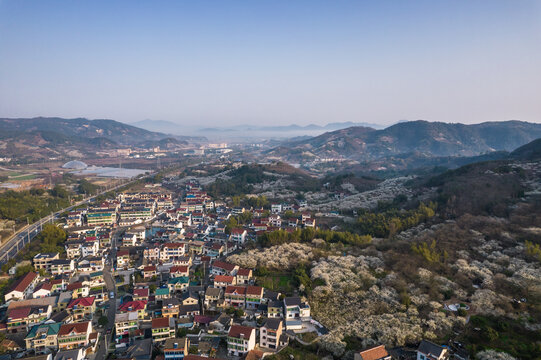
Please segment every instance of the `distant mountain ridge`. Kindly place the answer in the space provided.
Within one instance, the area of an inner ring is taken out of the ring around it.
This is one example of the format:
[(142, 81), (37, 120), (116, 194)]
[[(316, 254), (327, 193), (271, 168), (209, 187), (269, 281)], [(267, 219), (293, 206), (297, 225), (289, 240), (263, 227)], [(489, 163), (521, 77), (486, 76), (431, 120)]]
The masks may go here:
[(402, 154), (417, 153), (432, 157), (449, 156), (472, 156), (495, 151), (511, 151), (541, 136), (541, 124), (518, 121), (490, 122), (470, 125), (423, 121), (419, 120), (399, 123), (381, 130), (365, 127), (352, 127), (322, 134), (311, 139), (292, 143), (270, 150), (267, 155), (280, 156), (290, 160), (309, 160), (313, 158), (345, 158), (363, 161), (369, 161)]
[(245, 132), (251, 134), (255, 133), (260, 135), (265, 133), (274, 136), (281, 134), (286, 137), (302, 135), (313, 135), (323, 132), (336, 130), (354, 126), (362, 126), (371, 127), (377, 129), (382, 128), (382, 126), (375, 124), (348, 122), (335, 122), (324, 125), (309, 124), (304, 126), (295, 124), (287, 125), (268, 125), (246, 124), (226, 126), (199, 127), (195, 124), (186, 125), (164, 120), (153, 120), (148, 119), (130, 123), (130, 124), (147, 130), (173, 134), (178, 134), (179, 131), (183, 131), (198, 135), (217, 134), (241, 134)]
[(34, 118), (0, 118), (0, 156), (27, 160), (52, 157), (62, 157), (71, 156), (80, 157), (86, 154), (91, 154), (96, 151), (110, 149), (114, 147), (147, 146), (156, 146), (162, 144), (173, 145), (193, 138), (185, 136), (173, 136), (162, 133), (150, 131), (112, 120), (104, 119), (90, 120), (82, 118), (67, 119), (54, 117), (38, 117)]

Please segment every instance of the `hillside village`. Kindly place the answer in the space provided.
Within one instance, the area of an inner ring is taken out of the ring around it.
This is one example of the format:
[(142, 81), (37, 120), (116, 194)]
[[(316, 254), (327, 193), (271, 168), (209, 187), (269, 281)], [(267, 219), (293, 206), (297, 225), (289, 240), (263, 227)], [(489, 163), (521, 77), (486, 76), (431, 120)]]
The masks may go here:
[[(66, 215), (64, 228), (67, 233), (62, 252), (36, 254), (32, 262), (34, 271), (24, 273), (5, 293), (3, 330), (6, 336), (0, 345), (4, 350), (31, 359), (103, 359), (109, 355), (119, 359), (235, 359), (241, 357), (255, 359), (270, 355), (287, 347), (291, 340), (307, 345), (329, 331), (312, 316), (310, 304), (297, 288), (289, 286), (285, 292), (275, 291), (272, 283), (267, 288), (258, 275), (264, 273), (258, 267), (242, 267), (229, 261), (253, 246), (258, 237), (280, 230), (290, 233), (304, 229), (317, 229), (317, 223), (305, 200), (271, 204), (266, 208), (248, 208), (232, 205), (221, 199), (212, 199), (194, 179), (183, 184), (178, 198), (162, 187), (126, 192)], [(450, 349), (424, 340), (410, 356), (422, 359), (447, 359), (451, 354)], [(355, 359), (391, 359), (383, 345), (357, 350)], [(465, 352), (455, 348), (453, 358), (466, 359)]]

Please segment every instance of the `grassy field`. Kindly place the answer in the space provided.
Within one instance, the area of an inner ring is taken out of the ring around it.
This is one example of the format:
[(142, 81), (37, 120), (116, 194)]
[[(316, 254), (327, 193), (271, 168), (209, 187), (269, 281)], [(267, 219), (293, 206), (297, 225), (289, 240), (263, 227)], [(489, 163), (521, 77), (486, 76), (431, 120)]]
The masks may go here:
[(259, 285), (274, 291), (278, 291), (285, 294), (291, 294), (293, 291), (292, 276), (288, 274), (268, 274), (270, 275), (261, 276), (257, 278), (257, 282)]
[(14, 176), (10, 177), (10, 180), (16, 180), (20, 181), (36, 179), (34, 178), (38, 177), (34, 174), (28, 174), (26, 175), (22, 174), (24, 175)]

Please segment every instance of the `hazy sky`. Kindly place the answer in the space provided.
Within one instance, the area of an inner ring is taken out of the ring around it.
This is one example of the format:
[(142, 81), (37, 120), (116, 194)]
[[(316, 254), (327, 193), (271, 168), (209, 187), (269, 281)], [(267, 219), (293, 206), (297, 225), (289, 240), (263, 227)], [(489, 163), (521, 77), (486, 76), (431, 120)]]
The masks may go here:
[(150, 118), (205, 125), (250, 123), (299, 124), (351, 121), (387, 124), (404, 119), (422, 119), (465, 123), (513, 119), (541, 122), (541, 0), (362, 1), (318, 0), (254, 1), (53, 1), (0, 0), (0, 117), (61, 116), (66, 117), (109, 118), (127, 122)]

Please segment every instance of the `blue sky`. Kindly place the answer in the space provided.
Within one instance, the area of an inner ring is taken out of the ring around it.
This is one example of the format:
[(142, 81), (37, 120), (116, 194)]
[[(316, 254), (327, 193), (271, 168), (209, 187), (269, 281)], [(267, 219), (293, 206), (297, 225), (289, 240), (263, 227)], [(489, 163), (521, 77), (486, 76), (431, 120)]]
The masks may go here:
[(279, 124), (301, 124), (349, 121), (389, 124), (405, 119), (471, 123), (513, 119), (541, 122), (541, 1), (532, 0), (374, 1), (99, 1), (50, 1), (0, 0), (0, 117), (60, 116), (65, 117), (109, 118), (127, 122), (149, 119), (168, 120), (184, 124), (217, 125), (248, 123)]

